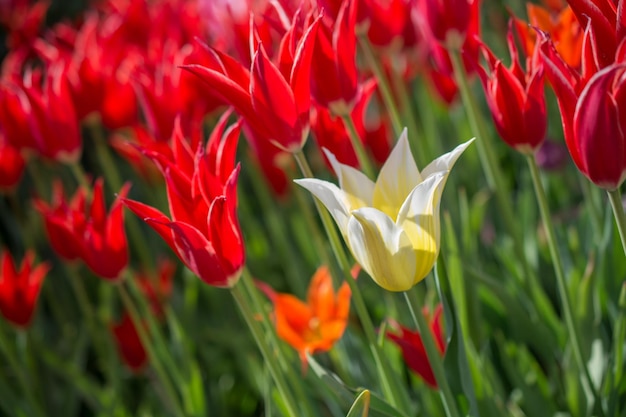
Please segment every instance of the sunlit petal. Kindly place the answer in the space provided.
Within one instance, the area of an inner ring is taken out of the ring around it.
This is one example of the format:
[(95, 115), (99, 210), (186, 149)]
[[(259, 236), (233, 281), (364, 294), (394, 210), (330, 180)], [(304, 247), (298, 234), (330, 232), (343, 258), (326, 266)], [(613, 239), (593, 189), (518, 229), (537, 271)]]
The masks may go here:
[(346, 195), (341, 189), (334, 184), (326, 181), (310, 178), (294, 180), (297, 184), (305, 188), (320, 200), (321, 203), (326, 207), (333, 217), (345, 237), (348, 220), (350, 214), (349, 210), (350, 204)]
[(380, 286), (390, 291), (405, 291), (412, 287), (416, 262), (416, 258), (411, 241), (403, 229), (399, 227), (384, 213), (374, 208), (367, 207), (352, 212), (352, 216), (348, 223), (348, 242), (354, 256), (361, 265)]
[(411, 152), (408, 140), (406, 127), (402, 133), (397, 143), (380, 171), (374, 190), (373, 201), (373, 206), (379, 209), (395, 220), (398, 211), (407, 196), (416, 185), (420, 183), (422, 178), (416, 165)]

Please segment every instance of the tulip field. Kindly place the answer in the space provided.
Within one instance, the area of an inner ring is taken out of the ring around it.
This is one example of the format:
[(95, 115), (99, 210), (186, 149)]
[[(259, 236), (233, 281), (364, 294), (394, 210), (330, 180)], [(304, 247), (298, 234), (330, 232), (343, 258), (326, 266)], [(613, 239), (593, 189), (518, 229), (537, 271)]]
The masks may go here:
[(0, 417), (167, 416), (294, 417), (626, 417), (626, 202), (621, 193), (626, 175), (626, 0), (53, 0), (0, 0)]

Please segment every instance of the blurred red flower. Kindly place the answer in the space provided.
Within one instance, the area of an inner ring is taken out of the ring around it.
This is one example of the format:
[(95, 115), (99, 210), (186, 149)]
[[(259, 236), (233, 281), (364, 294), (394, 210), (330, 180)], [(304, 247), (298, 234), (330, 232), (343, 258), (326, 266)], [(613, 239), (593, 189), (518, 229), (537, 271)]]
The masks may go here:
[(19, 327), (27, 327), (31, 322), (36, 304), (45, 277), (51, 266), (47, 262), (41, 263), (34, 268), (34, 263), (35, 253), (31, 250), (27, 251), (18, 270), (10, 253), (5, 250), (0, 256), (0, 311), (6, 320)]
[[(391, 323), (400, 331), (400, 335), (394, 332), (387, 331), (386, 336), (400, 347), (405, 361), (409, 368), (422, 377), (425, 382), (433, 388), (437, 389), (437, 383), (431, 367), (419, 332), (410, 330), (397, 323)], [(441, 319), (442, 310), (442, 305), (439, 304), (432, 315), (427, 307), (421, 311), (429, 323), (429, 327), (439, 353), (443, 356), (446, 350), (444, 338), (444, 334)]]

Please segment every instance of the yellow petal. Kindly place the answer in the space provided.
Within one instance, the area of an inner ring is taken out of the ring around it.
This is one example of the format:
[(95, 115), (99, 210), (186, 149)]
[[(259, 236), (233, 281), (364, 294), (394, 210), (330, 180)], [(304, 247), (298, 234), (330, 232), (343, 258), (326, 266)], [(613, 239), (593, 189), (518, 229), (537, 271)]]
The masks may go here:
[(416, 260), (411, 242), (402, 228), (398, 227), (385, 213), (373, 208), (363, 208), (353, 212), (348, 224), (348, 244), (356, 260), (368, 273), (378, 285), (390, 291), (406, 291), (413, 285)]

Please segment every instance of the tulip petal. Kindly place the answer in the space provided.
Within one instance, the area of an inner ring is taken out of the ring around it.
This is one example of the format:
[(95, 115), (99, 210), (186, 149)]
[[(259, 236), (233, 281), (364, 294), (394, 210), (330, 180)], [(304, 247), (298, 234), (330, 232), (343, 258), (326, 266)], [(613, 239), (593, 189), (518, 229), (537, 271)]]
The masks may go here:
[[(421, 174), (424, 179), (442, 172), (450, 171), (459, 157), (476, 138), (471, 138), (471, 139), (462, 144), (458, 145), (456, 148), (449, 152), (440, 156), (425, 167)], [(446, 177), (444, 180), (448, 177), (446, 172)]]
[(596, 185), (610, 190), (618, 188), (626, 177), (625, 138), (620, 126), (618, 105), (610, 90), (610, 83), (625, 69), (626, 65), (622, 64), (608, 67), (595, 74), (582, 92), (576, 107), (574, 118), (574, 134), (576, 142), (581, 152), (581, 157), (585, 173)]
[(323, 150), (326, 155), (338, 178), (340, 187), (347, 197), (350, 205), (350, 210), (368, 206), (372, 206), (373, 201), (374, 189), (375, 184), (360, 171), (348, 165), (340, 163), (335, 156), (326, 149)]
[(403, 229), (397, 226), (390, 217), (381, 211), (374, 208), (367, 207), (353, 211), (348, 224), (348, 243), (353, 254), (358, 263), (363, 267), (377, 284), (390, 291), (405, 291), (411, 288), (415, 282), (414, 277), (415, 273), (416, 259), (411, 241)]
[(405, 127), (398, 141), (381, 170), (375, 185), (373, 197), (373, 205), (381, 210), (395, 220), (399, 209), (407, 196), (415, 186), (421, 182), (421, 177), (412, 155), (408, 141), (407, 130)]
[(416, 258), (415, 283), (426, 277), (432, 268), (438, 255), (440, 244), (439, 204), (448, 172), (435, 174), (417, 186), (407, 198), (400, 210), (396, 224), (405, 231), (412, 244)]
[(329, 182), (312, 178), (294, 180), (294, 182), (306, 189), (319, 199), (321, 203), (325, 206), (333, 217), (345, 238), (348, 225), (348, 220), (350, 216), (350, 204), (348, 200), (348, 196), (336, 185)]

